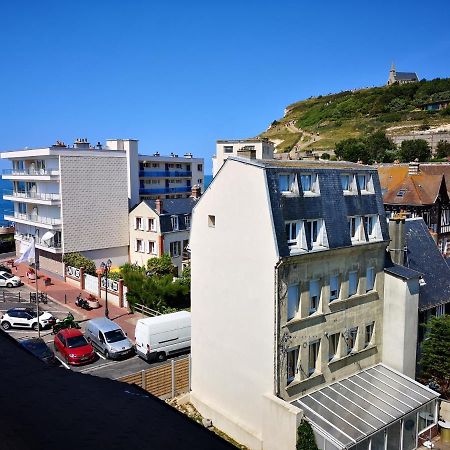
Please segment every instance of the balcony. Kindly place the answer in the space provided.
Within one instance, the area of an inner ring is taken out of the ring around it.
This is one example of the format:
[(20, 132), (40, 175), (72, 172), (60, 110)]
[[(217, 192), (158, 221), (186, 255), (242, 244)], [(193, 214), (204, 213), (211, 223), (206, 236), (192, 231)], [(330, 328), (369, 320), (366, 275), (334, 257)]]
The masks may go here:
[(6, 222), (7, 221), (16, 222), (26, 224), (36, 225), (49, 229), (60, 228), (62, 224), (62, 220), (59, 218), (52, 218), (41, 216), (34, 214), (30, 214), (20, 213), (15, 211), (13, 212), (5, 212), (4, 218)]
[(54, 238), (48, 241), (44, 241), (40, 238), (29, 234), (23, 234), (17, 233), (14, 235), (14, 239), (19, 241), (26, 242), (30, 242), (33, 237), (35, 241), (36, 248), (48, 251), (52, 253), (62, 253), (62, 244), (59, 239)]
[(168, 188), (150, 189), (140, 188), (139, 190), (139, 194), (141, 195), (145, 195), (168, 194), (187, 193), (191, 192), (191, 187), (189, 186), (184, 186), (186, 187), (172, 188)]
[(4, 200), (25, 202), (30, 203), (48, 204), (49, 205), (57, 204), (60, 202), (61, 198), (59, 193), (50, 193), (28, 192), (24, 192), (6, 191), (3, 195)]
[(46, 180), (55, 179), (55, 177), (59, 177), (59, 170), (39, 169), (2, 169), (2, 179), (23, 179), (28, 180), (35, 179)]
[(140, 170), (139, 173), (139, 177), (160, 178), (191, 178), (192, 176), (192, 172), (190, 171), (152, 171)]

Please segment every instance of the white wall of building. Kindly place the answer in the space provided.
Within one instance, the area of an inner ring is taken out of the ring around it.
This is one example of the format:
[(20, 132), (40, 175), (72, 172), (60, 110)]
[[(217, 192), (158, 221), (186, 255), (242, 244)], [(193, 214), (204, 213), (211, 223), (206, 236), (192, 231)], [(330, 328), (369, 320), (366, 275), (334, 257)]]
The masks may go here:
[[(263, 394), (274, 392), (274, 266), (278, 257), (272, 228), (271, 209), (269, 205), (264, 172), (259, 168), (229, 160), (194, 208), (190, 245), (192, 252), (191, 266), (192, 280), (191, 300), (192, 304), (192, 402), (205, 417), (210, 417), (215, 425), (243, 444), (253, 448), (260, 448), (264, 418), (263, 407)], [(209, 216), (215, 216), (215, 227), (211, 227)]]

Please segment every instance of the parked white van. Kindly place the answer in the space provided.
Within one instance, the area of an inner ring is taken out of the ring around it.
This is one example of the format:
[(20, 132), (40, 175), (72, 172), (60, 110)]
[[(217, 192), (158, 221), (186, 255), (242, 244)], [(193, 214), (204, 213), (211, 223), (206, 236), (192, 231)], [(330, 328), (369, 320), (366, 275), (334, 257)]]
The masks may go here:
[(191, 316), (190, 312), (184, 311), (177, 312), (138, 320), (136, 324), (135, 336), (136, 340), (136, 351), (138, 355), (148, 361), (156, 359), (161, 361), (171, 354), (177, 353), (190, 348), (191, 342)]

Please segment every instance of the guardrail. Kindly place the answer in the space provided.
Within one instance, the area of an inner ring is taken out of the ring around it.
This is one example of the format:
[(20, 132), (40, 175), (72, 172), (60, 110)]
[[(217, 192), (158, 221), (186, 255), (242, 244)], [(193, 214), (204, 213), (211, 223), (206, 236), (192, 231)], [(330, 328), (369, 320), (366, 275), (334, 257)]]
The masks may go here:
[(118, 381), (137, 385), (148, 392), (163, 399), (172, 398), (183, 393), (190, 391), (191, 379), (191, 362), (190, 355), (138, 372), (122, 377), (118, 378)]
[[(36, 303), (36, 293), (31, 291), (28, 295), (20, 292), (16, 293), (17, 292), (11, 292), (3, 290), (0, 296), (0, 301), (6, 303), (6, 302), (21, 303)], [(39, 302), (46, 303), (48, 302), (48, 298), (46, 293), (40, 292), (38, 293)]]
[(133, 310), (137, 312), (139, 312), (145, 315), (153, 317), (156, 316), (161, 315), (161, 313), (146, 306), (141, 304), (137, 304), (133, 305)]
[(8, 191), (4, 191), (3, 197), (9, 197), (23, 199), (32, 199), (48, 201), (59, 201), (61, 197), (59, 193), (51, 193), (29, 192), (22, 192)]

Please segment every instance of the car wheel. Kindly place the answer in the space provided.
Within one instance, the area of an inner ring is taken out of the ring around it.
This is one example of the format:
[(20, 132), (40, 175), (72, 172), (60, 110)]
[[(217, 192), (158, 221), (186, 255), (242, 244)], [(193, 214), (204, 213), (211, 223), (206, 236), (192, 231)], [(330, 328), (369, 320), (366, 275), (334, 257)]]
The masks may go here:
[(36, 331), (38, 330), (38, 326), (41, 330), (43, 328), (39, 326), (38, 323), (34, 323), (32, 326), (32, 328), (35, 332)]
[(7, 282), (6, 287), (11, 288), (13, 287), (12, 283), (8, 283)]
[(1, 325), (4, 330), (9, 330), (11, 328), (11, 324), (9, 322), (5, 321), (1, 323)]

